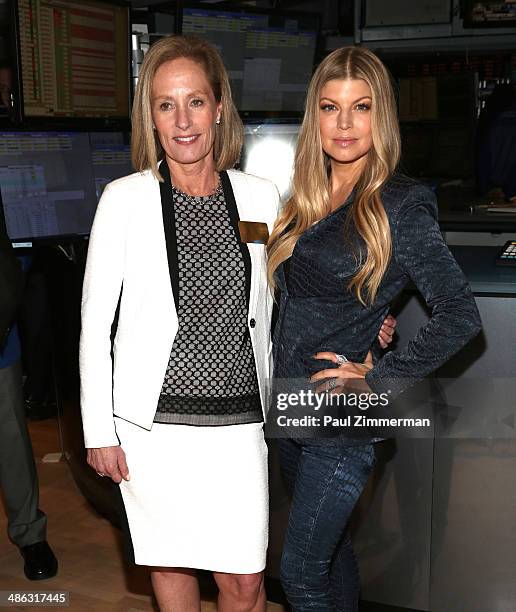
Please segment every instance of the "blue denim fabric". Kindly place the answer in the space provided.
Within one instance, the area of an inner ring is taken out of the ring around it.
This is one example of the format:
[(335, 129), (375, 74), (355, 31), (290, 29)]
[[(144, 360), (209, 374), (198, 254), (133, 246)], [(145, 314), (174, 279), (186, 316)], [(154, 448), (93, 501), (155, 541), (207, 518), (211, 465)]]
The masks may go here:
[(292, 505), (285, 540), (281, 564), (281, 582), (287, 598), (294, 612), (314, 611), (321, 612), (352, 612), (358, 609), (360, 583), (357, 563), (353, 551), (347, 526), (350, 515), (363, 490), (374, 465), (374, 449), (372, 444), (351, 446), (342, 444), (338, 439), (329, 440), (283, 439), (278, 441), (282, 471), (292, 496)]

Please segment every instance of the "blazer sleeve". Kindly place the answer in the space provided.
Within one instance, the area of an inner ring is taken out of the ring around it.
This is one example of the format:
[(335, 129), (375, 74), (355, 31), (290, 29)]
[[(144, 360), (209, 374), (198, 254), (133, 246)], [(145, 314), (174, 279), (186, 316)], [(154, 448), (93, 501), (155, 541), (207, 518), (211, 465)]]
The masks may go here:
[(104, 191), (97, 209), (90, 237), (83, 285), (81, 319), (81, 332), (79, 357), (81, 388), (81, 408), (85, 445), (88, 449), (119, 445), (119, 441), (116, 432), (113, 416), (113, 385), (111, 347), (111, 328), (122, 288), (124, 275), (127, 226), (129, 217), (127, 209), (129, 205), (114, 186), (108, 185)]
[(400, 269), (408, 275), (424, 298), (431, 311), (431, 318), (404, 348), (385, 354), (366, 376), (366, 381), (376, 394), (390, 391), (392, 398), (445, 363), (481, 330), (481, 320), (468, 282), (444, 241), (437, 220), (437, 207), (434, 194), (422, 186), (411, 189), (399, 209), (393, 232), (393, 256)]

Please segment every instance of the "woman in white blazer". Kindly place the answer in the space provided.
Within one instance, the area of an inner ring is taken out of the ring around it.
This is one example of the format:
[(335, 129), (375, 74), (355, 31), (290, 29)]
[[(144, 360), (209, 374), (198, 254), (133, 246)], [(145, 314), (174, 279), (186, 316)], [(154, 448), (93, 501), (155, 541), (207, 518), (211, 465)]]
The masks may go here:
[[(108, 184), (100, 201), (91, 233), (83, 291), (80, 357), (82, 415), (88, 462), (100, 476), (107, 476), (120, 485), (136, 563), (152, 566), (151, 578), (160, 609), (184, 612), (201, 610), (195, 568), (213, 571), (220, 591), (219, 610), (264, 611), (266, 604), (263, 580), (268, 533), (267, 453), (263, 435), (263, 414), (267, 401), (266, 382), (270, 374), (270, 317), (273, 301), (266, 282), (265, 244), (279, 208), (278, 191), (271, 182), (231, 170), (238, 159), (242, 143), (243, 125), (233, 104), (227, 75), (216, 48), (198, 38), (175, 36), (159, 40), (147, 53), (139, 78), (132, 114), (133, 165), (138, 172)], [(110, 335), (116, 310), (119, 316), (113, 344)]]

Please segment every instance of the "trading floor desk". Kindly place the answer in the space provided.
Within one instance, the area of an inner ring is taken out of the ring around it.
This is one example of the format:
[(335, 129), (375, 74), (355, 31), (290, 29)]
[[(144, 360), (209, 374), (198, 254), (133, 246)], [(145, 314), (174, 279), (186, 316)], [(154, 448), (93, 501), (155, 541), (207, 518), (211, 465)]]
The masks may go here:
[[(379, 444), (379, 473), (371, 485), (370, 498), (366, 500), (367, 511), (357, 529), (355, 540), (361, 567), (365, 599), (425, 610), (448, 612), (456, 611), (516, 610), (516, 531), (513, 526), (516, 513), (516, 268), (495, 266), (497, 247), (452, 247), (455, 257), (470, 281), (483, 322), (483, 333), (467, 346), (437, 373), (435, 384), (443, 406), (435, 418), (434, 439), (396, 439)], [(426, 310), (417, 296), (405, 297), (398, 316), (399, 341), (403, 344), (427, 318)]]
[[(364, 599), (409, 608), (439, 612), (516, 610), (516, 531), (514, 527), (516, 511), (516, 268), (499, 268), (494, 265), (497, 247), (452, 247), (454, 254), (471, 283), (484, 325), (484, 331), (438, 372), (435, 378), (425, 381), (437, 407), (432, 434), (418, 439), (396, 438), (377, 444), (377, 466), (351, 523), (361, 571)], [(115, 520), (113, 503), (105, 483), (85, 465), (80, 424), (77, 378), (74, 372), (77, 338), (77, 300), (80, 284), (76, 282), (73, 308), (62, 299), (58, 340), (62, 357), (56, 368), (59, 393), (64, 446), (75, 478), (82, 491), (100, 511)], [(288, 500), (279, 473), (275, 444), (271, 441), (271, 527), (268, 575), (277, 579), (282, 541), (288, 513)], [(403, 345), (428, 318), (426, 309), (417, 295), (408, 291), (396, 307), (398, 345)], [(411, 402), (410, 389), (405, 395), (405, 401)]]

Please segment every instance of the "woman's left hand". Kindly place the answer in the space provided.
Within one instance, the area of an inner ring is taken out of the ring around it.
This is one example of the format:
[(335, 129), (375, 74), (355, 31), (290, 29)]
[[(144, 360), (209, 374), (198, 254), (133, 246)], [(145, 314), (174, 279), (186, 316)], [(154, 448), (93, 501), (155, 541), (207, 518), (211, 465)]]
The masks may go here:
[(379, 332), (378, 337), (379, 343), (381, 348), (385, 349), (392, 342), (396, 327), (397, 321), (392, 315), (388, 314), (383, 323)]
[[(323, 393), (326, 391), (333, 393), (343, 393), (345, 388), (353, 381), (352, 386), (354, 391), (370, 392), (370, 389), (364, 379), (367, 372), (373, 368), (373, 362), (371, 350), (369, 351), (364, 362), (360, 363), (347, 361), (340, 364), (338, 368), (325, 369), (317, 372), (310, 378), (310, 382), (314, 383), (320, 380), (325, 380), (326, 382), (316, 388), (316, 393)], [(313, 358), (326, 360), (339, 364), (340, 362), (338, 355), (332, 352), (318, 352)]]

